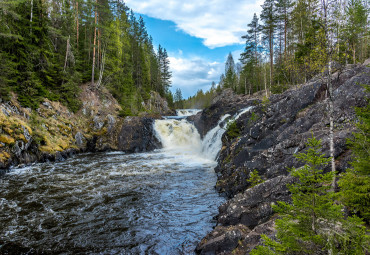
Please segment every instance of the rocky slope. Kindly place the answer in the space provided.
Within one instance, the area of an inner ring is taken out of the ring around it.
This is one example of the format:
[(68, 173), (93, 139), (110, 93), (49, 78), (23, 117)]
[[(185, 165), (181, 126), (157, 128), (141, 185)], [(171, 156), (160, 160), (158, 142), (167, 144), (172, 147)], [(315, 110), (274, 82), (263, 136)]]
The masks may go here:
[[(273, 95), (267, 100), (254, 99), (246, 96), (240, 97), (233, 95), (221, 95), (219, 100), (212, 106), (193, 119), (203, 134), (218, 122), (216, 121), (205, 123), (206, 119), (213, 120), (208, 115), (219, 117), (224, 114), (248, 105), (254, 105), (252, 110), (242, 115), (236, 122), (240, 135), (236, 137), (228, 137), (227, 131), (223, 137), (223, 146), (218, 161), (218, 165), (215, 169), (218, 175), (217, 189), (228, 196), (229, 200), (219, 208), (218, 223), (215, 229), (200, 242), (196, 251), (201, 254), (248, 254), (259, 243), (261, 234), (274, 235), (274, 214), (271, 205), (277, 201), (289, 201), (290, 197), (285, 184), (295, 181), (289, 175), (287, 169), (294, 167), (299, 167), (303, 164), (294, 158), (294, 154), (305, 150), (305, 141), (313, 135), (323, 142), (323, 152), (329, 155), (328, 127), (329, 123), (325, 81), (317, 77), (305, 84), (298, 86), (278, 95)], [(346, 145), (346, 139), (350, 137), (355, 128), (353, 124), (356, 120), (354, 107), (363, 107), (366, 103), (364, 89), (359, 84), (370, 84), (370, 69), (368, 60), (364, 65), (351, 65), (333, 74), (332, 79), (334, 86), (334, 113), (335, 127), (334, 134), (336, 167), (339, 172), (346, 171), (350, 157), (350, 152)], [(252, 188), (247, 180), (255, 168), (265, 182)], [(226, 110), (222, 110), (221, 105), (227, 105)]]
[(59, 161), (79, 152), (93, 151), (118, 150), (129, 152), (135, 152), (151, 150), (160, 146), (151, 128), (155, 117), (161, 114), (171, 114), (166, 101), (160, 98), (159, 93), (152, 92), (150, 101), (142, 107), (153, 113), (149, 116), (121, 118), (119, 114), (121, 107), (111, 94), (104, 88), (98, 91), (90, 89), (89, 85), (84, 85), (80, 97), (83, 106), (77, 113), (73, 113), (58, 102), (53, 102), (46, 99), (37, 110), (33, 110), (21, 107), (18, 102), (15, 93), (9, 102), (0, 102), (0, 169), (5, 169), (11, 166), (27, 164), (38, 161)]

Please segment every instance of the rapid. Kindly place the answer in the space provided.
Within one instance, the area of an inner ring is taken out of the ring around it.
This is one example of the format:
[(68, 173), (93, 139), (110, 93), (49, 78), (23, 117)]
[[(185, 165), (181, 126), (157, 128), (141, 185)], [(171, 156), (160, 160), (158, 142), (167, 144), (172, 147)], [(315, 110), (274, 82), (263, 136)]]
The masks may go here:
[(7, 254), (182, 254), (192, 254), (198, 241), (210, 231), (216, 222), (212, 217), (217, 214), (217, 208), (225, 200), (213, 189), (217, 179), (214, 171), (217, 156), (221, 148), (221, 138), (225, 130), (227, 122), (240, 116), (242, 112), (234, 116), (225, 115), (213, 129), (202, 139), (193, 124), (188, 122), (184, 117), (199, 112), (185, 110), (177, 113), (183, 118), (167, 118), (155, 121), (154, 128), (159, 139), (162, 143), (163, 149), (145, 153), (126, 154), (121, 152), (90, 153), (77, 155), (63, 162), (37, 164), (26, 167), (12, 169), (0, 178), (0, 254)]

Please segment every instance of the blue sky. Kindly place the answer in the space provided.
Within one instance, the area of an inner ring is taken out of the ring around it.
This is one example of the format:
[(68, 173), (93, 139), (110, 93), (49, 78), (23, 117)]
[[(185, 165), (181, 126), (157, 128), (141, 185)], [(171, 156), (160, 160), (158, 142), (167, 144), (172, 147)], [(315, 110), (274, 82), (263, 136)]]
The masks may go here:
[(244, 44), (241, 38), (246, 32), (248, 23), (250, 23), (254, 13), (260, 14), (261, 0), (189, 0), (185, 1), (177, 0), (125, 0), (126, 4), (136, 13), (144, 18), (148, 32), (153, 38), (155, 48), (160, 44), (168, 51), (170, 62), (170, 67), (173, 75), (172, 80), (172, 86), (171, 90), (181, 89), (185, 98), (194, 95), (198, 89), (208, 90), (213, 80), (218, 83), (220, 75), (224, 72), (224, 66), (228, 53), (232, 52), (236, 62), (244, 48)]

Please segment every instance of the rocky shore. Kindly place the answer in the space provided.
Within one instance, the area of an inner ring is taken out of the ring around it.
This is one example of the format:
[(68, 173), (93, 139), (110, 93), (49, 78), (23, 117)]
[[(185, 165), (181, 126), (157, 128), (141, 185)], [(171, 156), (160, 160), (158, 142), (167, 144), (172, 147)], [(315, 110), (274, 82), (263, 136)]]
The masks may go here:
[[(238, 110), (249, 105), (254, 105), (252, 110), (242, 115), (236, 122), (239, 135), (235, 137), (229, 137), (226, 131), (223, 138), (223, 144), (216, 169), (218, 176), (216, 187), (219, 191), (227, 195), (229, 200), (219, 207), (218, 223), (214, 230), (210, 233), (198, 244), (196, 251), (200, 254), (249, 254), (252, 249), (260, 243), (260, 235), (265, 234), (271, 237), (275, 234), (274, 223), (275, 216), (271, 205), (279, 201), (290, 201), (290, 195), (285, 185), (294, 181), (287, 170), (292, 167), (299, 167), (303, 165), (295, 158), (293, 154), (304, 151), (306, 142), (312, 135), (322, 140), (324, 153), (329, 156), (329, 124), (326, 85), (323, 79), (317, 77), (304, 84), (299, 85), (281, 94), (270, 96), (268, 100), (262, 99), (262, 95), (246, 96), (231, 95), (232, 91), (226, 91), (215, 100), (213, 105), (192, 119), (203, 135), (216, 124), (219, 117), (227, 113), (233, 114)], [(370, 69), (368, 60), (362, 65), (350, 65), (332, 74), (332, 81), (334, 85), (334, 129), (335, 159), (338, 173), (345, 171), (352, 153), (347, 148), (346, 141), (355, 129), (354, 122), (356, 122), (355, 107), (362, 107), (366, 105), (366, 94), (361, 84), (370, 84)], [(257, 170), (264, 183), (252, 187), (248, 180), (252, 170)]]
[(83, 106), (78, 112), (72, 113), (64, 106), (57, 102), (46, 100), (35, 110), (21, 107), (14, 93), (10, 101), (0, 103), (0, 171), (4, 171), (10, 167), (26, 165), (34, 162), (61, 161), (77, 153), (84, 152), (92, 152), (112, 150), (118, 150), (130, 153), (152, 150), (161, 146), (154, 134), (152, 122), (162, 115), (172, 114), (165, 100), (161, 99), (157, 93), (152, 92), (148, 105), (144, 105), (153, 113), (141, 116), (129, 117), (120, 117), (121, 107), (112, 95), (104, 88), (98, 91), (91, 89), (88, 85), (84, 85), (80, 97)]

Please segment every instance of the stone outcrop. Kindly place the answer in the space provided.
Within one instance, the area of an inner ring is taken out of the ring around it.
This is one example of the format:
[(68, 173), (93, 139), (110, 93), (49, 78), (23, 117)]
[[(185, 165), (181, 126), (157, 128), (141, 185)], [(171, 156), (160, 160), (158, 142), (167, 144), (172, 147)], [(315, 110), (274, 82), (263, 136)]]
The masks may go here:
[[(11, 101), (0, 103), (0, 169), (6, 169), (11, 166), (28, 164), (38, 161), (42, 162), (49, 161), (62, 161), (76, 153), (89, 151), (91, 152), (113, 150), (121, 150), (127, 152), (139, 152), (152, 150), (161, 146), (155, 137), (153, 129), (153, 119), (146, 117), (119, 117), (121, 107), (111, 94), (104, 87), (99, 91), (91, 89), (88, 85), (84, 85), (80, 97), (82, 108), (74, 114), (58, 102), (53, 102), (46, 99), (36, 110), (21, 107), (13, 93)], [(161, 110), (167, 110), (165, 103), (161, 102)]]
[[(261, 242), (260, 235), (265, 234), (272, 237), (275, 233), (274, 224), (274, 213), (271, 206), (278, 201), (289, 201), (290, 197), (286, 185), (294, 180), (289, 175), (288, 169), (304, 165), (293, 156), (306, 149), (306, 142), (312, 135), (322, 140), (322, 151), (329, 157), (329, 141), (328, 137), (329, 129), (328, 102), (325, 81), (317, 77), (307, 83), (293, 88), (281, 94), (269, 96), (269, 100), (254, 100), (247, 97), (238, 97), (246, 102), (232, 100), (228, 109), (233, 109), (232, 105), (245, 106), (254, 104), (254, 108), (240, 117), (236, 122), (240, 133), (240, 137), (228, 137), (227, 132), (223, 136), (223, 146), (218, 159), (218, 164), (215, 170), (218, 174), (217, 189), (228, 196), (229, 200), (219, 207), (218, 223), (215, 229), (202, 240), (196, 249), (199, 254), (248, 254), (257, 245)], [(335, 158), (337, 169), (340, 173), (347, 168), (351, 153), (346, 145), (346, 141), (355, 129), (353, 124), (356, 120), (354, 107), (362, 107), (366, 105), (366, 93), (361, 84), (370, 84), (370, 68), (365, 65), (351, 65), (346, 68), (333, 74), (332, 79), (334, 87), (334, 130)], [(257, 170), (264, 182), (252, 188), (248, 180), (252, 170)], [(215, 105), (227, 105), (226, 101), (217, 103), (204, 111), (219, 116)], [(219, 100), (224, 101), (228, 100), (226, 96), (221, 96)], [(194, 123), (201, 122), (201, 115)]]
[(237, 95), (230, 89), (226, 89), (213, 99), (212, 104), (209, 108), (207, 108), (195, 115), (187, 118), (189, 121), (193, 122), (202, 138), (206, 135), (208, 131), (215, 127), (218, 122), (223, 115), (228, 114), (233, 115), (241, 109), (246, 107), (255, 105), (259, 101), (246, 95)]
[(118, 141), (118, 149), (122, 151), (131, 152), (141, 152), (150, 151), (160, 147), (161, 144), (155, 135), (153, 128), (154, 118), (138, 117), (126, 117), (123, 122), (121, 130), (119, 134)]

